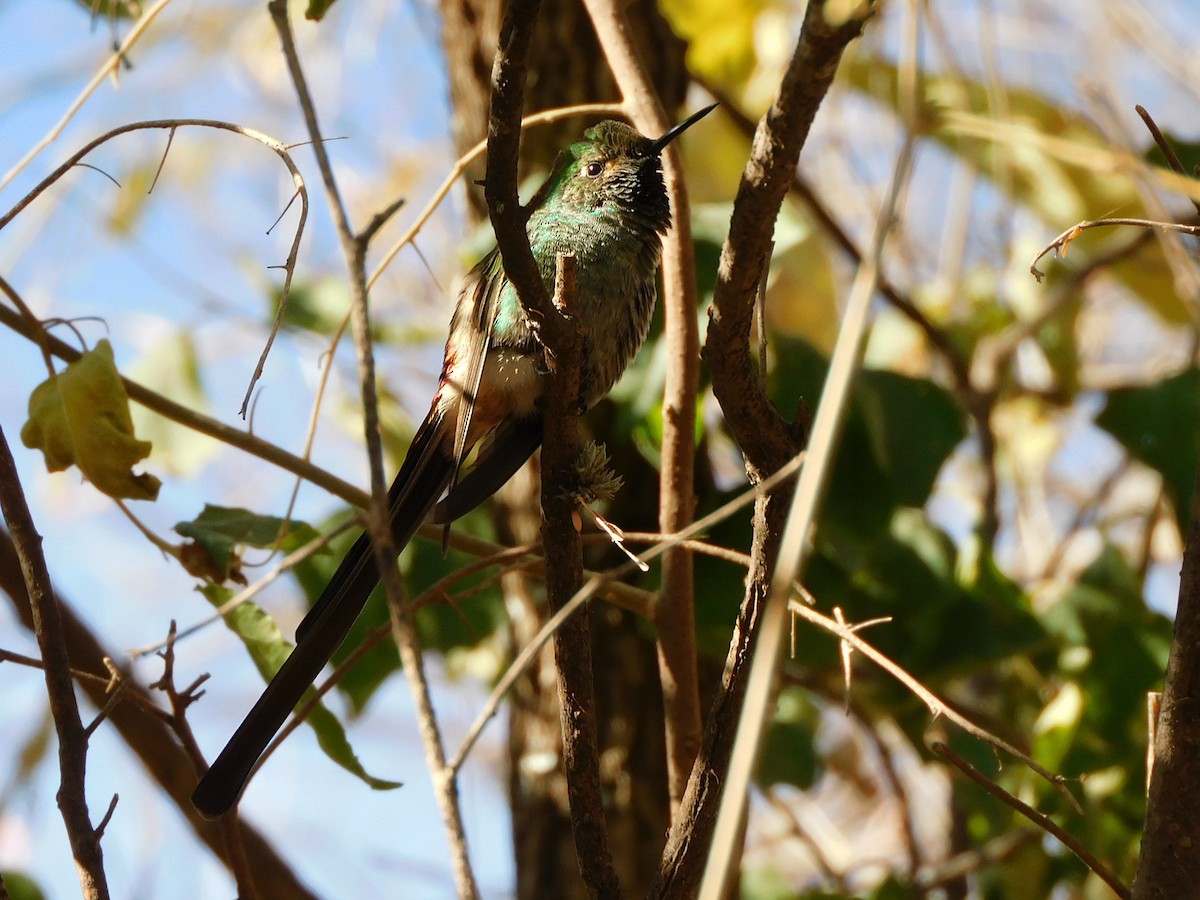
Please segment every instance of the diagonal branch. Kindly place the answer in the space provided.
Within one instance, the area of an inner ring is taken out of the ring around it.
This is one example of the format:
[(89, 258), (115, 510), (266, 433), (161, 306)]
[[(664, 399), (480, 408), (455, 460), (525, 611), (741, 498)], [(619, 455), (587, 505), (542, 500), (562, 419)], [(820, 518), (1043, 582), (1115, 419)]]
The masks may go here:
[[(229, 859), (217, 824), (200, 817), (191, 804), (190, 795), (195, 786), (195, 765), (165, 720), (165, 715), (145, 689), (123, 672), (123, 700), (108, 710), (106, 720), (140, 760), (149, 774), (176, 806), (202, 842), (219, 858)], [(274, 850), (260, 832), (243, 821), (240, 836), (252, 871), (257, 875), (259, 900), (306, 900), (315, 896), (303, 886), (292, 869)], [(102, 672), (117, 653), (104, 647), (79, 619), (66, 601), (58, 596), (57, 600), (63, 624), (64, 646), (73, 666), (87, 672)], [(32, 611), (15, 549), (9, 536), (0, 531), (0, 590), (9, 596), (20, 622), (29, 630), (33, 630)], [(107, 678), (80, 678), (80, 685), (96, 708), (108, 706)]]
[[(827, 18), (826, 4), (812, 0), (807, 9), (799, 41), (774, 102), (756, 130), (752, 151), (739, 187), (728, 236), (723, 248), (704, 353), (711, 370), (714, 390), (728, 424), (743, 453), (751, 483), (758, 484), (794, 454), (795, 435), (771, 403), (759, 381), (750, 352), (749, 336), (757, 290), (772, 242), (775, 221), (818, 106), (828, 90), (844, 48), (860, 33), (871, 8), (859, 9), (859, 16), (837, 23)], [(697, 891), (710, 846), (764, 604), (779, 551), (790, 491), (786, 488), (756, 499), (751, 569), (726, 660), (725, 670), (706, 725), (702, 748), (691, 773), (679, 816), (672, 828), (651, 897), (690, 896)]]

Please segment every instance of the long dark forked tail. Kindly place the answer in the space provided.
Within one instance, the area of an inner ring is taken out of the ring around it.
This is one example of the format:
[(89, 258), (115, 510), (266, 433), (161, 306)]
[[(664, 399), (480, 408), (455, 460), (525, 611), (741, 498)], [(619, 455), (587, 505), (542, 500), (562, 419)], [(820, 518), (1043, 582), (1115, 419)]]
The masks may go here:
[[(204, 817), (217, 818), (234, 805), (262, 752), (346, 636), (379, 579), (369, 539), (365, 533), (357, 539), (318, 600), (297, 628), (295, 648), (199, 783), (192, 796), (193, 805)], [(450, 447), (451, 441), (436, 410), (423, 422), (389, 491), (394, 543), (398, 552), (410, 541), (449, 482), (454, 468)]]

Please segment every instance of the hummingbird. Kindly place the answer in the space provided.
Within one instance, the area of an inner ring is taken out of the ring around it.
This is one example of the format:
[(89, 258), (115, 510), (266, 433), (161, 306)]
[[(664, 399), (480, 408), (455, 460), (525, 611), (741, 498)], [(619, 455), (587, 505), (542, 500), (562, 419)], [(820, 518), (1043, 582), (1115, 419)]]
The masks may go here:
[[(612, 119), (599, 122), (561, 154), (552, 174), (533, 200), (526, 228), (531, 248), (547, 290), (552, 293), (558, 254), (571, 253), (576, 257), (576, 313), (581, 332), (580, 409), (587, 410), (607, 394), (645, 341), (654, 308), (662, 238), (672, 222), (659, 154), (672, 141), (715, 108), (714, 103), (654, 140)], [(507, 482), (542, 443), (543, 394), (549, 376), (544, 349), (505, 272), (498, 249), (493, 249), (464, 277), (450, 325), (439, 382), (430, 407), (389, 490), (392, 536), (398, 553), (427, 519), (446, 525), (477, 506)], [(296, 629), (296, 646), (199, 783), (192, 796), (193, 805), (204, 817), (220, 817), (235, 804), (260, 755), (345, 637), (380, 579), (367, 533), (357, 538), (321, 595)], [(475, 464), (460, 474), (466, 455), (478, 445)]]

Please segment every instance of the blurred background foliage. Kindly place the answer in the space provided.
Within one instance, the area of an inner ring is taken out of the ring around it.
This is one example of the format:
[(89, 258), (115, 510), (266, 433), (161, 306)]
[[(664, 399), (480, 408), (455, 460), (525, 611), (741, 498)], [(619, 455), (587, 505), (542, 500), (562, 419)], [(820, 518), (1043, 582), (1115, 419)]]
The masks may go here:
[[(1063, 257), (1043, 259), (1040, 285), (1028, 272), (1034, 253), (1077, 220), (1112, 215), (1183, 220), (1196, 214), (1186, 199), (1162, 191), (1154, 175), (1163, 165), (1132, 107), (1144, 104), (1190, 159), (1198, 26), (1189, 3), (885, 3), (844, 63), (801, 158), (802, 191), (784, 203), (766, 290), (765, 380), (785, 417), (811, 414), (855, 266), (844, 245), (868, 242), (904, 128), (919, 129), (918, 160), (883, 267), (898, 303), (881, 296), (866, 369), (858, 381), (805, 584), (823, 612), (839, 608), (850, 623), (890, 616), (862, 635), (966, 716), (1065, 776), (1083, 814), (1040, 778), (938, 719), (898, 681), (855, 655), (848, 693), (836, 641), (800, 623), (754, 795), (742, 884), (744, 897), (1107, 897), (1107, 889), (1061, 846), (937, 760), (925, 746), (928, 730), (944, 728), (952, 747), (1011, 792), (1054, 818), (1127, 881), (1132, 877), (1144, 811), (1147, 692), (1159, 687), (1168, 651), (1180, 548), (1196, 464), (1200, 372), (1196, 366), (1197, 276), (1192, 248), (1176, 237), (1115, 229), (1082, 234)], [(127, 137), (91, 160), (122, 183), (120, 190), (87, 172), (71, 176), (0, 236), (0, 269), (43, 317), (103, 316), (122, 371), (186, 404), (232, 415), (278, 302), (277, 272), (294, 219), (263, 236), (291, 189), (269, 156), (220, 134), (180, 134), (153, 195), (145, 193), (162, 152), (161, 140)], [(300, 33), (329, 133), (352, 137), (330, 146), (358, 222), (400, 194), (411, 202), (378, 242), (376, 260), (451, 167), (443, 74), (438, 72), (437, 5), (342, 0)], [(232, 1), (171, 9), (137, 48), (117, 94), (101, 92), (33, 169), (42, 172), (89, 136), (132, 119), (207, 113), (299, 140), (299, 125), (262, 4)], [(661, 11), (688, 46), (692, 107), (716, 92), (728, 107), (683, 143), (695, 230), (702, 328), (732, 198), (750, 143), (736, 113), (755, 119), (765, 110), (798, 34), (801, 5), (780, 0), (662, 0)], [(452, 283), (482, 245), (456, 197), (385, 274), (373, 296), (389, 451), (400, 455), (434, 385)], [(301, 447), (319, 359), (347, 306), (342, 269), (318, 200), (277, 351), (269, 364), (254, 417), (255, 432), (294, 450)], [(63, 2), (50, 29), (34, 22), (44, 0), (4, 9), (1, 43), (61, 39), (89, 61), (26, 57), (0, 100), (0, 167), (8, 168), (50, 124), (105, 51), (108, 6)], [(155, 442), (149, 467), (166, 481), (157, 511), (138, 512), (161, 536), (209, 502), (283, 515), (290, 481), (136, 408), (138, 433)], [(607, 512), (622, 528), (655, 528), (664, 365), (660, 320), (635, 365), (586, 426), (607, 448), (627, 485)], [(491, 684), (510, 657), (502, 589), (486, 571), (457, 584), (418, 614), (425, 647), (446, 656), (446, 676)], [(353, 355), (344, 344), (335, 357), (314, 459), (348, 478), (365, 483)], [(710, 680), (720, 671), (744, 572), (725, 560), (696, 557), (698, 646)], [(702, 372), (697, 514), (712, 511), (744, 487), (741, 464)], [(187, 576), (155, 562), (131, 592), (156, 596), (126, 629), (105, 624), (117, 647), (159, 637), (168, 619), (204, 616)], [(46, 531), (86, 536), (120, 521), (83, 486), (34, 476)], [(15, 432), (38, 373), (35, 354), (12, 334), (2, 335), (5, 431)], [(414, 597), (474, 557), (419, 540), (401, 558)], [(399, 664), (386, 640), (370, 651), (339, 685), (357, 714)], [(905, 120), (899, 77), (907, 27), (920, 29), (917, 121)], [(347, 514), (341, 505), (306, 488), (296, 514), (324, 531)], [(296, 569), (300, 588), (314, 598), (345, 545)], [(750, 523), (739, 514), (706, 535), (715, 544), (747, 551)], [(199, 668), (234, 651), (211, 628), (190, 662)], [(461, 522), (463, 532), (495, 541), (493, 514), (485, 507)], [(388, 618), (375, 600), (351, 635), (359, 639)], [(117, 36), (145, 4), (111, 3)], [(69, 595), (92, 578), (51, 565)], [(288, 608), (289, 590), (274, 588), (262, 605)], [(615, 565), (614, 550), (592, 549), (589, 565)], [(120, 524), (119, 547), (142, 540)], [(38, 766), (15, 765), (14, 786)], [(300, 608), (281, 613), (289, 634)], [(50, 877), (27, 859), (34, 882)], [(507, 777), (494, 759), (487, 778)], [(656, 587), (656, 569), (636, 584)]]

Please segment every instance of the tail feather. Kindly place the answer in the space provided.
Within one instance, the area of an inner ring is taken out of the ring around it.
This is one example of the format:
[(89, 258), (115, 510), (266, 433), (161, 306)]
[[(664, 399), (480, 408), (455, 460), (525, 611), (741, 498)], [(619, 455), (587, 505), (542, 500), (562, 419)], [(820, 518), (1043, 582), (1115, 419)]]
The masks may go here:
[(511, 420), (498, 427), (482, 446), (476, 464), (455, 483), (451, 484), (449, 493), (434, 506), (430, 519), (434, 524), (447, 525), (470, 511), (499, 490), (533, 454), (541, 444), (543, 428), (543, 418), (539, 415), (531, 418)]
[[(346, 636), (379, 579), (368, 536), (364, 534), (357, 539), (318, 600), (296, 629), (297, 645), (200, 782), (191, 799), (202, 815), (215, 818), (232, 807), (262, 752)], [(393, 538), (399, 552), (412, 538), (448, 484), (453, 473), (452, 440), (436, 410), (423, 422), (389, 491)]]

